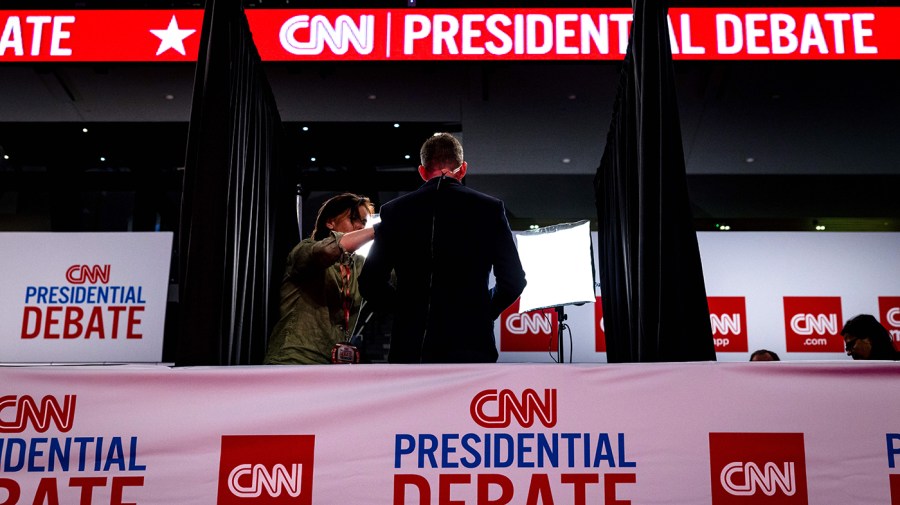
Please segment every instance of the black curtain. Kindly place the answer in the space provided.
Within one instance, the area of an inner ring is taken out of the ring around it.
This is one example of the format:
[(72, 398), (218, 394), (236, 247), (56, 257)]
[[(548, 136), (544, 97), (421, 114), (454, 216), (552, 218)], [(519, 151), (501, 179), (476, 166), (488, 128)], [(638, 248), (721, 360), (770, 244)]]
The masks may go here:
[(267, 301), (273, 289), (272, 260), (275, 232), (276, 202), (290, 200), (278, 194), (286, 185), (281, 182), (278, 146), (282, 133), (281, 121), (240, 3), (233, 0), (206, 0), (199, 59), (195, 79), (185, 167), (179, 242), (180, 294), (178, 341), (175, 365), (237, 365), (262, 363), (272, 314)]
[(664, 1), (634, 0), (634, 19), (631, 38), (623, 66), (606, 146), (595, 178), (601, 291), (609, 362), (650, 362), (716, 360), (701, 264), (687, 190), (681, 132), (674, 87), (674, 75), (666, 16), (668, 7)]

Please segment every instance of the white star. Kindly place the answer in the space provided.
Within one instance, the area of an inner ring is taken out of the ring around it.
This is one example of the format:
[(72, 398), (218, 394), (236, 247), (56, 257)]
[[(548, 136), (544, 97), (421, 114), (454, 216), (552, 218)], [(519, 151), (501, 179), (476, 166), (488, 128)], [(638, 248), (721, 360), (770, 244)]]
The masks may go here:
[(150, 29), (149, 31), (161, 40), (160, 45), (156, 54), (158, 56), (169, 49), (173, 49), (182, 55), (186, 55), (184, 44), (184, 39), (197, 31), (193, 29), (179, 29), (177, 21), (174, 14), (166, 30)]

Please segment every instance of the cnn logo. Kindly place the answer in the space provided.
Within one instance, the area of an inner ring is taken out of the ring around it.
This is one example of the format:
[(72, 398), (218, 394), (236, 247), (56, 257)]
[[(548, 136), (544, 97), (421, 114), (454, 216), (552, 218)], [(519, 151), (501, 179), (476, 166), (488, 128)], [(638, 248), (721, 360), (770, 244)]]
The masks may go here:
[(527, 428), (532, 426), (537, 419), (547, 428), (555, 426), (557, 422), (557, 389), (545, 389), (542, 397), (534, 389), (524, 389), (519, 397), (512, 391), (508, 389), (499, 390), (489, 389), (480, 392), (474, 396), (470, 404), (470, 413), (476, 424), (485, 428), (507, 428), (512, 422), (514, 418), (520, 426)]
[(773, 462), (766, 462), (762, 470), (756, 462), (737, 461), (728, 464), (724, 467), (720, 475), (720, 482), (723, 488), (730, 494), (736, 496), (754, 496), (758, 491), (767, 496), (773, 496), (779, 491), (788, 496), (793, 496), (796, 492), (795, 464), (791, 462), (784, 462), (783, 469)]
[(283, 492), (293, 498), (299, 497), (301, 490), (302, 464), (290, 464), (290, 470), (281, 464), (276, 464), (270, 468), (262, 464), (240, 464), (233, 468), (228, 477), (228, 489), (235, 496), (242, 498), (258, 498), (265, 492), (268, 497), (279, 497)]
[(108, 284), (110, 279), (110, 264), (100, 265), (81, 265), (77, 264), (69, 267), (66, 272), (66, 280), (72, 284)]
[(519, 335), (539, 333), (546, 335), (553, 335), (553, 325), (549, 313), (531, 312), (526, 313), (517, 313), (509, 315), (506, 319), (504, 325), (507, 331), (513, 334)]
[[(327, 45), (331, 52), (337, 55), (344, 55), (352, 46), (359, 55), (370, 54), (374, 47), (374, 15), (361, 15), (357, 24), (349, 15), (339, 15), (333, 22), (323, 15), (299, 15), (289, 18), (282, 26), (279, 33), (279, 40), (284, 50), (295, 55), (304, 55), (308, 56), (321, 54)], [(298, 32), (305, 35), (302, 40)]]
[(555, 352), (558, 348), (558, 341), (557, 336), (558, 328), (557, 313), (552, 309), (548, 309), (519, 313), (519, 302), (518, 300), (500, 314), (500, 350), (506, 352)]
[(786, 348), (787, 352), (843, 352), (843, 340), (839, 333), (842, 324), (841, 297), (783, 297), (784, 309)]
[(745, 297), (708, 297), (709, 316), (716, 352), (748, 352), (748, 335), (746, 319), (746, 306)]
[(879, 297), (878, 299), (881, 324), (886, 328), (891, 336), (895, 349), (900, 350), (900, 297)]
[(20, 433), (26, 430), (29, 423), (37, 433), (45, 433), (54, 425), (59, 432), (68, 432), (73, 427), (76, 401), (76, 395), (64, 395), (62, 402), (53, 396), (44, 396), (39, 402), (29, 395), (18, 396), (8, 395), (0, 397), (0, 433)]
[(791, 505), (808, 505), (806, 479), (804, 442), (802, 433), (710, 433), (709, 437), (712, 495), (712, 505), (772, 505), (776, 504)]
[(222, 437), (217, 504), (222, 505), (238, 505), (250, 502), (257, 504), (290, 504), (311, 505), (314, 461), (315, 435), (236, 435)]

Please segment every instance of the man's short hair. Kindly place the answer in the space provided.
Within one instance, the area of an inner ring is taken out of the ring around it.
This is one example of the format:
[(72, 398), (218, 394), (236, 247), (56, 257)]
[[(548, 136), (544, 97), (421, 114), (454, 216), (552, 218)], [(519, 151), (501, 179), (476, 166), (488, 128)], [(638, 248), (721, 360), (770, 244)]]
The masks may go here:
[(461, 165), (464, 159), (462, 145), (454, 136), (448, 133), (439, 133), (431, 137), (424, 142), (420, 150), (420, 156), (421, 164), (427, 169), (431, 171), (446, 169), (454, 169)]
[(750, 357), (750, 361), (757, 361), (753, 358), (760, 356), (769, 355), (771, 361), (780, 361), (780, 357), (774, 352), (766, 349), (759, 349), (752, 353)]

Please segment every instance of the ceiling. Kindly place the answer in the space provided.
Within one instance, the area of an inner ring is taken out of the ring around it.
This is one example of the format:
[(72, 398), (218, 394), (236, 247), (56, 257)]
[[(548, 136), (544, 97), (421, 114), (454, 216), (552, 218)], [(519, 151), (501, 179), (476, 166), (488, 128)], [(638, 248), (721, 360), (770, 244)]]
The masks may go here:
[[(419, 185), (415, 174), (418, 146), (432, 131), (453, 131), (462, 137), (471, 169), (467, 184), (505, 199), (515, 227), (596, 217), (592, 179), (603, 151), (619, 69), (618, 62), (521, 62), (427, 63), (357, 63), (265, 64), (265, 69), (284, 122), (292, 174), (309, 195), (345, 190), (365, 192), (381, 202)], [(698, 229), (712, 229), (726, 220), (734, 229), (810, 229), (825, 222), (829, 230), (900, 231), (900, 206), (895, 194), (900, 185), (900, 95), (895, 91), (900, 71), (897, 62), (675, 62), (676, 80), (689, 187)], [(0, 228), (57, 227), (61, 210), (30, 211), (26, 200), (53, 199), (61, 193), (138, 192), (150, 183), (166, 201), (154, 208), (175, 205), (162, 216), (144, 218), (169, 227), (177, 206), (195, 68), (192, 64), (37, 65), (5, 64), (0, 72)], [(90, 226), (105, 227), (103, 218)]]

